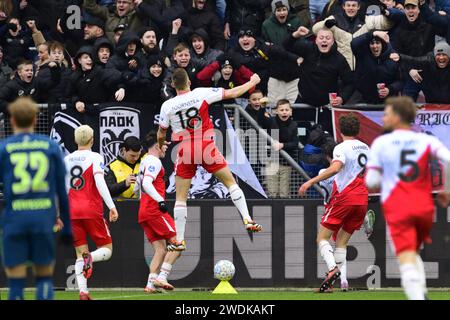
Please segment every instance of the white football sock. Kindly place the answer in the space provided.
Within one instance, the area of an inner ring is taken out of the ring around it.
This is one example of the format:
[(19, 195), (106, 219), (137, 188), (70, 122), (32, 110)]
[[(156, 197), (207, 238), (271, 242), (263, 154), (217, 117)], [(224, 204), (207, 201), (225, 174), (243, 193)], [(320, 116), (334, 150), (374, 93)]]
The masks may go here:
[(331, 246), (328, 241), (322, 239), (319, 243), (319, 250), (322, 257), (325, 261), (327, 265), (328, 269), (328, 271), (331, 271), (335, 266), (336, 268), (336, 262), (334, 257), (333, 250)]
[(427, 294), (428, 292), (426, 284), (426, 276), (424, 264), (422, 259), (420, 255), (417, 255), (416, 266), (416, 267), (419, 272), (421, 282), (424, 292), (424, 294)]
[(158, 274), (156, 273), (150, 273), (148, 278), (147, 287), (154, 288), (154, 285), (152, 280), (156, 279), (158, 276)]
[(235, 185), (230, 186), (229, 190), (231, 199), (241, 215), (243, 220), (247, 220), (251, 221), (252, 219), (249, 214), (249, 212), (246, 201), (245, 196), (243, 192), (237, 184), (233, 184)]
[(110, 259), (112, 255), (112, 250), (108, 248), (104, 247), (101, 247), (92, 252), (91, 253), (92, 258), (93, 262), (106, 261)]
[(77, 259), (75, 263), (75, 273), (78, 286), (80, 293), (87, 293), (89, 292), (87, 288), (87, 279), (84, 277), (83, 272), (84, 261), (81, 257), (80, 259)]
[(176, 230), (176, 237), (177, 241), (182, 242), (180, 241), (184, 240), (185, 234), (185, 229), (187, 217), (187, 207), (186, 202), (178, 201), (176, 201), (174, 208), (174, 218)]
[(172, 264), (171, 264), (164, 262), (161, 267), (160, 272), (160, 273), (157, 278), (160, 280), (167, 281), (167, 279), (172, 269)]
[(335, 261), (341, 273), (340, 280), (341, 278), (341, 282), (343, 281), (347, 281), (347, 277), (346, 273), (347, 265), (346, 256), (347, 250), (344, 248), (336, 248), (334, 253)]
[(401, 281), (402, 286), (404, 289), (405, 293), (409, 300), (424, 300), (425, 298), (420, 277), (420, 274), (416, 267), (416, 265), (411, 263), (408, 263), (400, 265)]

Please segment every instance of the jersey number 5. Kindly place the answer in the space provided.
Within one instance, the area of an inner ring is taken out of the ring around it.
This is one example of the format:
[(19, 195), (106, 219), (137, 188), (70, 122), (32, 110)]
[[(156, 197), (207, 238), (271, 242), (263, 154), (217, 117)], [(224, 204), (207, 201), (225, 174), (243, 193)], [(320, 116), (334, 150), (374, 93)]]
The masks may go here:
[(402, 150), (401, 152), (400, 167), (408, 166), (412, 167), (407, 171), (411, 171), (408, 175), (401, 173), (399, 173), (399, 177), (402, 181), (407, 182), (411, 182), (417, 179), (419, 175), (419, 167), (417, 163), (417, 162), (410, 160), (407, 159), (407, 156), (416, 154), (416, 150)]
[[(23, 152), (11, 154), (10, 159), (11, 162), (14, 166), (13, 173), (15, 178), (20, 181), (12, 183), (12, 190), (14, 194), (23, 194), (27, 193), (31, 190), (33, 192), (47, 192), (49, 189), (48, 182), (46, 181), (49, 168), (49, 161), (46, 155), (40, 151), (27, 153)], [(32, 178), (28, 169), (35, 170), (36, 172)]]

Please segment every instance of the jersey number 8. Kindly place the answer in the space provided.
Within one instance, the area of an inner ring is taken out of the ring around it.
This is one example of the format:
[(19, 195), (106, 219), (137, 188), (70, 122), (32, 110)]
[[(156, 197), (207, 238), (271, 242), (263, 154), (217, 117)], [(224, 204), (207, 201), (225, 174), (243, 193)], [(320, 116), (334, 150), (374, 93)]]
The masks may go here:
[(82, 175), (83, 171), (82, 167), (80, 166), (74, 166), (70, 171), (71, 178), (70, 181), (70, 187), (75, 190), (80, 190), (84, 187), (85, 183), (85, 181)]

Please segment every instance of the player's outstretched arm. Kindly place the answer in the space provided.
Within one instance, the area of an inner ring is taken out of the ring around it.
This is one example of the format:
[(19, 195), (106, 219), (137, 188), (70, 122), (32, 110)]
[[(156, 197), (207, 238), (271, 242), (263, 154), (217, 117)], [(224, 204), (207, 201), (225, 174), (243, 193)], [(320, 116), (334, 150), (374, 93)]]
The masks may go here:
[(223, 98), (224, 100), (233, 99), (239, 97), (258, 84), (259, 84), (261, 80), (259, 76), (255, 72), (251, 77), (249, 81), (242, 85), (231, 89), (224, 90)]
[(319, 182), (329, 178), (335, 175), (341, 170), (343, 166), (342, 162), (338, 161), (334, 161), (328, 168), (317, 176), (311, 179), (306, 182), (299, 188), (298, 192), (300, 196), (304, 196), (309, 188), (315, 184)]

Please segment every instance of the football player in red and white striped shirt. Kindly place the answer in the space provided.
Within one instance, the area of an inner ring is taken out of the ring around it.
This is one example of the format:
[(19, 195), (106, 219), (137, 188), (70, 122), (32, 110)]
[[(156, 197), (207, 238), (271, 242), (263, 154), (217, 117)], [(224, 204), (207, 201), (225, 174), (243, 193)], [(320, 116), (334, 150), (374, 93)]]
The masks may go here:
[[(325, 261), (329, 270), (326, 278), (317, 292), (330, 292), (334, 281), (340, 277), (340, 268), (346, 259), (346, 251), (347, 245), (354, 231), (359, 230), (364, 221), (368, 203), (368, 191), (365, 185), (363, 176), (369, 150), (368, 146), (355, 138), (359, 132), (360, 125), (359, 120), (353, 113), (339, 117), (339, 126), (344, 141), (335, 147), (333, 153), (333, 159), (329, 168), (317, 176), (304, 183), (299, 189), (299, 195), (304, 196), (307, 190), (314, 184), (327, 179), (335, 175), (332, 192), (320, 225), (317, 237), (317, 242), (321, 256)], [(330, 237), (337, 232), (336, 243), (336, 248), (334, 252), (329, 242)]]
[(168, 209), (165, 200), (165, 185), (164, 176), (165, 172), (160, 159), (164, 157), (167, 149), (165, 145), (159, 148), (156, 137), (156, 132), (150, 132), (146, 137), (145, 143), (148, 148), (148, 153), (142, 160), (140, 165), (139, 172), (134, 189), (134, 193), (140, 196), (140, 205), (138, 217), (138, 221), (145, 233), (147, 238), (152, 245), (154, 250), (154, 255), (149, 267), (150, 271), (147, 284), (144, 291), (148, 293), (154, 293), (159, 292), (158, 288), (162, 288), (168, 290), (174, 290), (173, 286), (167, 282), (167, 278), (175, 262), (181, 254), (179, 251), (166, 252), (167, 241), (175, 241), (176, 237), (176, 232), (173, 218), (167, 213)]
[[(435, 210), (432, 195), (432, 182), (430, 166), (430, 158), (436, 158), (444, 163), (448, 173), (448, 165), (450, 161), (450, 152), (438, 139), (433, 136), (422, 133), (416, 133), (411, 130), (411, 124), (415, 122), (416, 112), (416, 106), (410, 97), (395, 97), (387, 100), (383, 119), (385, 129), (394, 131), (379, 137), (373, 142), (367, 166), (366, 185), (375, 191), (381, 186), (381, 200), (383, 210), (390, 234), (399, 263), (402, 286), (408, 298), (415, 300), (424, 300), (426, 296), (426, 278), (424, 265), (419, 253), (420, 248), (424, 242), (431, 242), (430, 235)], [(439, 196), (440, 202), (444, 207), (448, 204), (446, 192), (442, 192)], [(447, 179), (446, 186), (450, 186)]]
[(174, 209), (174, 215), (177, 234), (176, 241), (169, 244), (168, 250), (182, 251), (186, 249), (186, 245), (184, 237), (187, 214), (187, 198), (192, 179), (195, 175), (198, 164), (202, 166), (211, 173), (228, 188), (232, 200), (242, 217), (245, 228), (250, 232), (261, 232), (262, 226), (253, 221), (249, 213), (244, 194), (236, 182), (225, 159), (215, 144), (214, 139), (214, 129), (208, 111), (209, 105), (222, 100), (237, 98), (258, 84), (261, 78), (255, 73), (248, 82), (232, 89), (214, 88), (197, 88), (191, 91), (189, 78), (185, 70), (181, 68), (176, 68), (172, 77), (172, 84), (177, 92), (177, 96), (165, 102), (161, 108), (158, 135), (158, 143), (161, 148), (166, 142), (167, 129), (172, 128), (172, 141), (179, 141), (177, 159), (175, 163), (176, 185), (176, 201)]
[[(109, 209), (109, 222), (115, 222), (118, 218), (118, 214), (104, 179), (104, 161), (102, 155), (91, 151), (93, 143), (93, 129), (85, 124), (75, 129), (75, 140), (79, 149), (64, 158), (67, 171), (66, 184), (68, 192), (74, 245), (77, 257), (75, 264), (75, 272), (81, 300), (91, 300), (87, 286), (87, 279), (91, 277), (94, 262), (110, 260), (112, 253), (112, 240), (107, 223), (103, 216), (103, 199)], [(97, 249), (89, 253), (87, 235), (95, 242)]]

